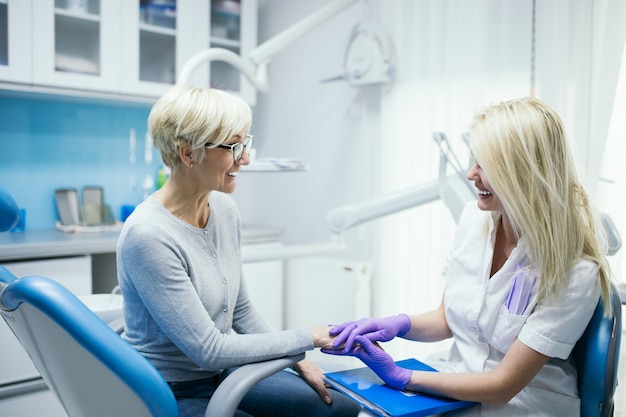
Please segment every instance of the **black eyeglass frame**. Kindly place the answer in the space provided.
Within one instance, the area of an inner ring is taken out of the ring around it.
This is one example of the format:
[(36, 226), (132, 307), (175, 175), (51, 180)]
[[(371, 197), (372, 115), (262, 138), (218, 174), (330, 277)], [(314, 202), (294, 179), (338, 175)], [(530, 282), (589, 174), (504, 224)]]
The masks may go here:
[(217, 148), (230, 150), (232, 154), (233, 160), (235, 162), (239, 161), (243, 156), (244, 149), (249, 155), (249, 153), (253, 146), (254, 139), (254, 135), (248, 134), (245, 138), (243, 142), (238, 142), (233, 144), (227, 145), (222, 144), (216, 145), (212, 143), (208, 142), (205, 145), (205, 147), (214, 149)]

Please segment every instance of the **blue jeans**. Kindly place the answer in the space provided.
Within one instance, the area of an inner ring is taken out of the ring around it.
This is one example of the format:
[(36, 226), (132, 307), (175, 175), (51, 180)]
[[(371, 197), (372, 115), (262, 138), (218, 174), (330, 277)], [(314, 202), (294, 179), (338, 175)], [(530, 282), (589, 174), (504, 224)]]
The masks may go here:
[[(356, 417), (360, 410), (360, 406), (339, 392), (329, 389), (333, 400), (330, 405), (325, 404), (316, 392), (300, 376), (288, 371), (281, 371), (263, 380), (254, 386), (243, 399), (239, 406), (235, 417)], [(216, 388), (216, 384), (209, 383), (204, 386), (173, 388), (181, 417), (203, 417), (209, 400)], [(235, 369), (223, 372), (225, 377)]]

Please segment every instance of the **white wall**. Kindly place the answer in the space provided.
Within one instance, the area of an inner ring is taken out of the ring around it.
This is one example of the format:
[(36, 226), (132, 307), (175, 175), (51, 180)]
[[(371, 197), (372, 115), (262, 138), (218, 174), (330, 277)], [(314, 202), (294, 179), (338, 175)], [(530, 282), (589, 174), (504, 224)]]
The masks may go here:
[[(325, 242), (330, 235), (325, 223), (326, 212), (331, 208), (374, 196), (379, 193), (375, 183), (379, 166), (374, 150), (379, 140), (392, 146), (397, 142), (378, 133), (379, 112), (381, 96), (387, 94), (383, 88), (357, 89), (344, 82), (321, 84), (320, 80), (339, 73), (343, 65), (344, 52), (352, 29), (362, 16), (362, 5), (357, 3), (304, 36), (275, 56), (269, 67), (270, 91), (258, 94), (253, 131), (259, 156), (294, 157), (306, 159), (312, 167), (307, 173), (245, 173), (239, 182), (239, 188), (236, 194), (245, 223), (279, 226), (284, 229), (284, 240), (288, 243)], [(467, 2), (419, 0), (388, 0), (374, 3), (381, 8), (384, 16), (414, 14), (415, 28), (408, 36), (428, 38), (415, 38), (415, 54), (420, 54), (428, 77), (440, 66), (439, 83), (445, 84), (447, 80), (458, 87), (457, 96), (464, 99), (463, 80), (471, 80), (480, 69), (470, 51), (464, 51), (468, 56), (452, 60), (433, 48), (456, 48), (465, 36), (476, 40), (476, 49), (514, 51), (515, 61), (507, 63), (506, 70), (512, 72), (511, 65), (518, 65), (521, 79), (528, 77), (530, 91), (530, 0), (506, 3), (474, 0), (475, 8), (467, 7)], [(576, 116), (588, 106), (589, 89), (583, 82), (589, 80), (590, 28), (590, 2), (586, 0), (556, 0), (548, 3), (538, 1), (536, 75), (538, 96), (557, 108), (576, 137), (588, 131), (588, 121)], [(263, 42), (329, 2), (325, 0), (260, 0), (259, 5), (259, 43)], [(427, 84), (419, 100), (433, 101), (443, 113), (436, 122), (445, 130), (445, 120), (463, 121), (475, 109), (487, 103), (477, 102), (470, 108), (460, 108), (438, 102), (441, 95)], [(397, 63), (398, 73), (415, 70), (407, 56), (399, 55)], [(368, 239), (366, 227), (357, 232), (351, 232), (346, 235), (360, 245)], [(471, 32), (485, 25), (486, 18), (491, 28), (482, 39)], [(388, 29), (397, 43), (407, 43), (394, 27)], [(508, 78), (504, 75), (484, 85), (485, 91)], [(470, 12), (460, 15), (454, 11), (461, 6)], [(454, 135), (462, 130), (460, 126), (450, 126)], [(424, 150), (432, 150), (432, 142), (425, 141)], [(438, 27), (445, 42), (436, 40)], [(419, 30), (426, 21), (430, 25), (428, 31)]]
[[(368, 135), (368, 125), (377, 121), (366, 116), (370, 113), (377, 114), (377, 109), (368, 110), (368, 106), (378, 106), (377, 92), (356, 89), (343, 82), (321, 84), (321, 80), (337, 74), (342, 70), (344, 53), (350, 32), (360, 15), (360, 4), (350, 7), (303, 37), (275, 56), (269, 66), (270, 91), (266, 93), (259, 93), (255, 109), (255, 119), (252, 131), (259, 157), (292, 157), (305, 159), (311, 164), (308, 172), (274, 173), (246, 173), (241, 176), (234, 197), (238, 202), (244, 223), (277, 226), (284, 230), (284, 242), (292, 244), (328, 242), (331, 235), (324, 220), (328, 210), (337, 206), (362, 200), (372, 195), (371, 175), (374, 158), (371, 154), (371, 134)], [(259, 4), (259, 44), (327, 4), (327, 0), (294, 1), (290, 0), (265, 0)], [(353, 240), (370, 242), (356, 235)], [(349, 246), (354, 250), (358, 244)]]
[[(445, 130), (455, 142), (465, 128), (473, 111), (494, 101), (530, 94), (532, 0), (501, 1), (497, 0), (374, 0), (399, 52), (397, 62), (398, 81), (389, 92), (384, 88), (357, 89), (342, 82), (321, 85), (320, 80), (339, 73), (343, 64), (343, 56), (351, 30), (363, 15), (362, 4), (355, 4), (305, 36), (277, 55), (269, 65), (270, 91), (258, 95), (253, 131), (260, 156), (295, 157), (306, 159), (311, 165), (310, 171), (301, 173), (244, 173), (238, 182), (239, 188), (235, 194), (245, 223), (277, 226), (284, 230), (284, 241), (289, 244), (327, 242), (330, 236), (324, 217), (330, 208), (371, 198), (393, 189), (436, 178), (437, 172), (437, 150), (429, 134), (415, 138), (416, 128)], [(536, 1), (536, 94), (559, 112), (579, 148), (578, 160), (584, 167), (589, 135), (592, 13), (591, 0)], [(430, 269), (424, 273), (422, 262), (417, 270), (436, 282), (453, 230), (441, 213), (446, 209), (437, 203), (432, 207), (419, 209), (409, 216), (426, 218), (427, 225), (417, 227), (408, 221), (393, 220), (405, 228), (417, 229), (404, 254), (386, 262), (402, 264), (404, 258), (420, 256), (426, 259)], [(330, 0), (261, 0), (259, 6), (259, 42), (266, 40), (326, 4)], [(347, 256), (356, 259), (375, 260), (379, 253), (377, 224), (370, 224), (345, 232), (349, 250)], [(379, 262), (374, 264), (375, 297), (381, 298), (381, 289), (394, 283), (398, 276), (413, 278), (415, 274), (385, 270)], [(394, 122), (393, 113), (402, 110), (402, 100), (409, 106), (420, 106), (435, 114), (427, 119), (421, 112)], [(396, 176), (399, 165), (416, 167), (407, 177)], [(390, 301), (398, 310), (409, 309), (410, 293), (401, 302)], [(422, 140), (418, 151), (403, 144), (407, 140)], [(374, 315), (389, 313), (375, 304)], [(399, 132), (394, 123), (403, 123), (406, 132)], [(394, 97), (403, 96), (396, 104), (389, 104)], [(384, 245), (394, 250), (393, 239)], [(429, 284), (410, 283), (412, 287)]]

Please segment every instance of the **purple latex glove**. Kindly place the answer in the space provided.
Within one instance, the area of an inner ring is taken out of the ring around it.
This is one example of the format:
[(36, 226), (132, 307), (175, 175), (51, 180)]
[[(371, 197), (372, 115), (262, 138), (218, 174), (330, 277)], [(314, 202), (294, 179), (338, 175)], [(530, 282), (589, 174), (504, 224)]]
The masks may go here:
[(388, 354), (381, 348), (377, 346), (366, 337), (362, 336), (356, 336), (355, 341), (359, 344), (354, 346), (347, 352), (337, 349), (321, 349), (322, 352), (335, 355), (344, 355), (355, 356), (363, 362), (370, 368), (388, 385), (399, 390), (403, 390), (411, 378), (412, 374), (411, 370), (397, 366), (389, 354)]
[(343, 351), (346, 352), (351, 349), (357, 336), (364, 336), (373, 342), (379, 341), (384, 342), (391, 340), (397, 336), (404, 336), (411, 329), (411, 322), (409, 317), (405, 313), (400, 315), (383, 318), (364, 318), (357, 321), (348, 322), (332, 327), (328, 333), (332, 336), (338, 336), (333, 340), (332, 347), (337, 348), (344, 345)]

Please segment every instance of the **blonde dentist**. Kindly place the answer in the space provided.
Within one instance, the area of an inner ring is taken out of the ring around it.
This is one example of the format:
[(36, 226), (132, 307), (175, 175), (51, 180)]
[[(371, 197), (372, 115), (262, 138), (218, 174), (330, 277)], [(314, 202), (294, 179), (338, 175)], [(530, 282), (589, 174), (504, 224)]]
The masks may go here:
[[(446, 283), (442, 303), (437, 310), (414, 316), (401, 315), (379, 319), (363, 319), (333, 327), (330, 334), (338, 336), (333, 344), (337, 349), (345, 343), (345, 348), (326, 352), (358, 356), (390, 385), (400, 389), (431, 393), (482, 403), (453, 415), (476, 416), (580, 416), (576, 366), (570, 355), (575, 344), (586, 328), (601, 294), (608, 305), (610, 284), (607, 262), (587, 195), (577, 176), (562, 122), (553, 110), (535, 98), (523, 98), (488, 107), (476, 117), (470, 129), (470, 147), (476, 162), (466, 177), (476, 185), (478, 200), (467, 205), (459, 221), (456, 235), (443, 272)], [(397, 336), (426, 343), (454, 337), (451, 349), (426, 361), (441, 373), (412, 372), (396, 366), (390, 356), (373, 343), (390, 340)]]

